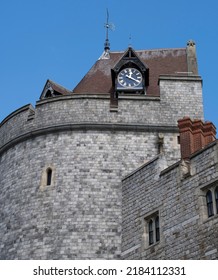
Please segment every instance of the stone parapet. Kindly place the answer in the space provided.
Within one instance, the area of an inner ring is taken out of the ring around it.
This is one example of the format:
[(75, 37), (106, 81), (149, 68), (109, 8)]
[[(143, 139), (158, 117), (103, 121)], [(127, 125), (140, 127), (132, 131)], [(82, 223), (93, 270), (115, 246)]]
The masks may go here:
[[(198, 259), (218, 259), (218, 239), (217, 235), (218, 225), (218, 215), (216, 209), (215, 193), (218, 188), (218, 141), (216, 140), (191, 156), (188, 168), (183, 160), (176, 163), (166, 169), (162, 169), (162, 158), (156, 158), (133, 172), (122, 180), (122, 201), (123, 205), (122, 212), (122, 251), (121, 255), (123, 259), (142, 259), (149, 260), (153, 259), (172, 260), (190, 259), (194, 260)], [(159, 216), (160, 239), (149, 245), (149, 239), (148, 222), (154, 214)], [(214, 216), (208, 217), (206, 198), (206, 194), (209, 189), (213, 193)]]

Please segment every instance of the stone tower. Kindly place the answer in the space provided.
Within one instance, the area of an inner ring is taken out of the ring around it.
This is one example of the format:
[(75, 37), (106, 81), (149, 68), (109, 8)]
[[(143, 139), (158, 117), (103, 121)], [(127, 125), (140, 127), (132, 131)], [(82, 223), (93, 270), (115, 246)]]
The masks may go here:
[(12, 113), (1, 122), (0, 132), (0, 259), (119, 259), (121, 254), (122, 194), (121, 183), (123, 178), (160, 153), (165, 153), (166, 167), (180, 158), (180, 148), (178, 136), (177, 120), (187, 116), (203, 120), (202, 89), (202, 81), (197, 70), (197, 63), (194, 42), (189, 42), (186, 48), (146, 50), (137, 51), (131, 48), (121, 52), (114, 52), (107, 49), (73, 90), (68, 90), (49, 80), (46, 83), (39, 100), (34, 107), (30, 105), (25, 106)]

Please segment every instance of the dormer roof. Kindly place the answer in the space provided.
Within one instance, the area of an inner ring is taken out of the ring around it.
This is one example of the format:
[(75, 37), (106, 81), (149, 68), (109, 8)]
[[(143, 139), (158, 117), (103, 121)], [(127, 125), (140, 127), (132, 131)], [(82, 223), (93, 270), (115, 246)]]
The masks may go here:
[(46, 83), (40, 96), (40, 100), (43, 99), (57, 96), (61, 95), (65, 95), (72, 94), (72, 91), (68, 90), (60, 85), (48, 79), (46, 82)]

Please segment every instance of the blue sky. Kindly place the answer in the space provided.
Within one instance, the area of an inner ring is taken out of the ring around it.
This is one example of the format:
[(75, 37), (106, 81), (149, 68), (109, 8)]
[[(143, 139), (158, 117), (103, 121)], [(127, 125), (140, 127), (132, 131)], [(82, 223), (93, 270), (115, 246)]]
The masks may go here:
[(218, 1), (214, 0), (203, 1), (191, 0), (178, 1), (174, 0), (140, 0), (134, 1), (126, 0), (0, 0), (0, 82), (1, 86), (0, 95), (0, 121), (13, 111), (30, 102), (33, 106), (38, 99), (48, 78), (67, 88), (72, 90), (103, 52), (105, 33), (106, 9), (108, 8), (110, 16), (109, 21), (114, 23), (115, 31), (109, 33), (110, 42), (112, 51), (125, 50), (130, 42), (129, 38), (131, 33), (131, 45), (136, 49), (175, 48), (185, 47), (188, 40), (192, 39), (196, 42), (199, 72), (203, 79), (203, 90), (205, 119), (213, 122), (218, 129), (218, 108), (217, 72), (218, 58), (217, 54), (218, 46)]

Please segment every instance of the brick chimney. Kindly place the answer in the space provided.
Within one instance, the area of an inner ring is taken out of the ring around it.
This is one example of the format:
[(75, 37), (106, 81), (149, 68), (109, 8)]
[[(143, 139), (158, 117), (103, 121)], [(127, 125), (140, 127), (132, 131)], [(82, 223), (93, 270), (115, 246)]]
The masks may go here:
[(184, 159), (189, 159), (191, 154), (202, 149), (203, 148), (208, 144), (212, 142), (216, 139), (216, 128), (213, 124), (212, 122), (202, 122), (202, 120), (194, 120), (192, 121), (189, 117), (185, 117), (182, 119), (178, 120), (178, 124), (180, 136), (181, 154), (181, 158)]

